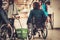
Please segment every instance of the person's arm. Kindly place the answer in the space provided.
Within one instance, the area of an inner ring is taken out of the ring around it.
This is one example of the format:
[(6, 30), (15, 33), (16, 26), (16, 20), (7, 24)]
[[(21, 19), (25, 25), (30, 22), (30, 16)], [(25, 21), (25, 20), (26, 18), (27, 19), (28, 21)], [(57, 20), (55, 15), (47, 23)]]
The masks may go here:
[(42, 11), (42, 15), (43, 21), (44, 23), (46, 21), (47, 17), (44, 12), (45, 11)]
[(42, 10), (43, 10), (45, 15), (48, 16), (47, 5), (44, 3), (42, 6)]
[(0, 12), (2, 18), (5, 22), (6, 24), (10, 23), (8, 19), (6, 18), (8, 18), (5, 14), (4, 10), (1, 10), (1, 14)]
[(30, 24), (33, 16), (33, 15), (32, 11), (31, 10), (28, 18), (27, 23), (28, 24), (29, 22)]

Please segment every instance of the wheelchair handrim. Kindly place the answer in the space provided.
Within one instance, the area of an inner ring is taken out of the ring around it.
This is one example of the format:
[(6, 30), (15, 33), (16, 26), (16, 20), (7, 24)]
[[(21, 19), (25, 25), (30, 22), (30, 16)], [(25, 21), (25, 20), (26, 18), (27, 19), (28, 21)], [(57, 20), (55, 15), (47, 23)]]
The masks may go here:
[(46, 27), (43, 31), (42, 35), (43, 39), (47, 39), (46, 38), (48, 34), (48, 31)]
[[(13, 30), (11, 26), (11, 34), (10, 38), (12, 38), (13, 34)], [(1, 31), (3, 27), (7, 25), (5, 24), (4, 24), (0, 27)]]

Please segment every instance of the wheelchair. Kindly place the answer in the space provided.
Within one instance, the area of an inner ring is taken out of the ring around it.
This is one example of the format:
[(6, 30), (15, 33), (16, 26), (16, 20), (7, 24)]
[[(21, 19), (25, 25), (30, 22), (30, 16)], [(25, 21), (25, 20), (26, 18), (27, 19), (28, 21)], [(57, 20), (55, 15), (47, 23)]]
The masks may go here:
[[(16, 33), (15, 28), (12, 27), (12, 24), (10, 28), (7, 27), (7, 24), (2, 24), (0, 27), (0, 40), (16, 40), (16, 36), (15, 31)], [(8, 32), (9, 28), (11, 32), (10, 33), (9, 35), (9, 30)], [(15, 14), (14, 17), (17, 18), (15, 16), (18, 14)], [(9, 20), (11, 24), (11, 20), (9, 18)]]
[[(34, 37), (36, 34), (34, 34), (34, 32), (35, 31), (35, 33), (38, 33), (38, 38), (41, 38), (42, 36), (42, 39), (46, 39), (48, 34), (47, 26), (46, 23), (44, 28), (40, 27), (42, 28), (37, 28), (36, 24), (33, 25), (31, 22), (29, 25), (28, 23), (28, 38), (29, 40), (34, 39)], [(34, 30), (34, 29), (35, 29), (35, 30)]]

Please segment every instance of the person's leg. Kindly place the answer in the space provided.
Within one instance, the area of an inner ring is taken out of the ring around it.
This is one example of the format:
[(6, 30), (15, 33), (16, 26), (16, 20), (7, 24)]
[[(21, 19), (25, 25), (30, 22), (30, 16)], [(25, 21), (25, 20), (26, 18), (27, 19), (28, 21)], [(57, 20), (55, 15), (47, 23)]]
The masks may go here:
[(51, 27), (52, 30), (53, 28), (52, 22), (53, 21), (49, 20)]
[(49, 14), (48, 17), (49, 17), (49, 21), (51, 28), (52, 30), (53, 28), (52, 19), (51, 18), (51, 14)]
[(13, 37), (17, 37), (17, 33), (14, 26), (14, 19), (12, 17), (11, 22), (11, 23), (13, 30), (15, 30)]
[(53, 29), (52, 20), (50, 15), (49, 19), (50, 17), (49, 21), (51, 26), (51, 29)]

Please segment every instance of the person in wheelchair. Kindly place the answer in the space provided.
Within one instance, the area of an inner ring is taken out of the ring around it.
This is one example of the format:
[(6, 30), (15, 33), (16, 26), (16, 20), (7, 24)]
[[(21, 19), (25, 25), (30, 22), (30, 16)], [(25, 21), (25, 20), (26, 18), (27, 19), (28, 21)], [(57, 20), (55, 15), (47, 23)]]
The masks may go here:
[[(16, 16), (17, 14), (18, 16), (17, 11), (16, 5), (14, 1), (15, 0), (8, 0), (6, 1), (7, 0), (3, 1), (3, 5), (4, 3), (3, 8), (7, 14), (7, 16), (11, 24), (11, 26), (13, 29), (14, 31), (15, 29), (14, 24), (14, 20)], [(11, 35), (11, 29), (7, 29), (9, 30), (9, 34)], [(16, 34), (17, 37), (17, 33), (15, 32), (13, 33)], [(13, 34), (13, 36), (14, 36), (14, 35)]]
[(45, 26), (45, 22), (47, 17), (45, 15), (43, 10), (39, 8), (41, 7), (40, 6), (38, 2), (34, 2), (33, 4), (33, 8), (30, 12), (30, 14), (27, 21), (27, 25), (29, 25), (29, 23), (32, 23), (33, 26), (35, 23), (36, 26), (33, 31), (34, 36), (35, 35), (37, 30), (36, 28), (42, 28), (40, 27), (44, 28)]
[[(0, 0), (0, 29), (3, 24), (4, 24), (8, 25), (5, 27), (10, 28), (11, 26), (10, 21), (8, 19), (7, 14), (3, 8), (2, 9), (2, 4), (3, 4), (2, 0)], [(4, 30), (4, 29), (3, 28), (3, 30)]]
[[(8, 36), (11, 37), (11, 27), (13, 27), (13, 25), (12, 21), (9, 20), (7, 13), (2, 7), (3, 2), (1, 1), (3, 0), (0, 0), (0, 27), (4, 24), (8, 25), (3, 27), (8, 28), (7, 29), (8, 31)], [(2, 29), (5, 30), (4, 28)]]

